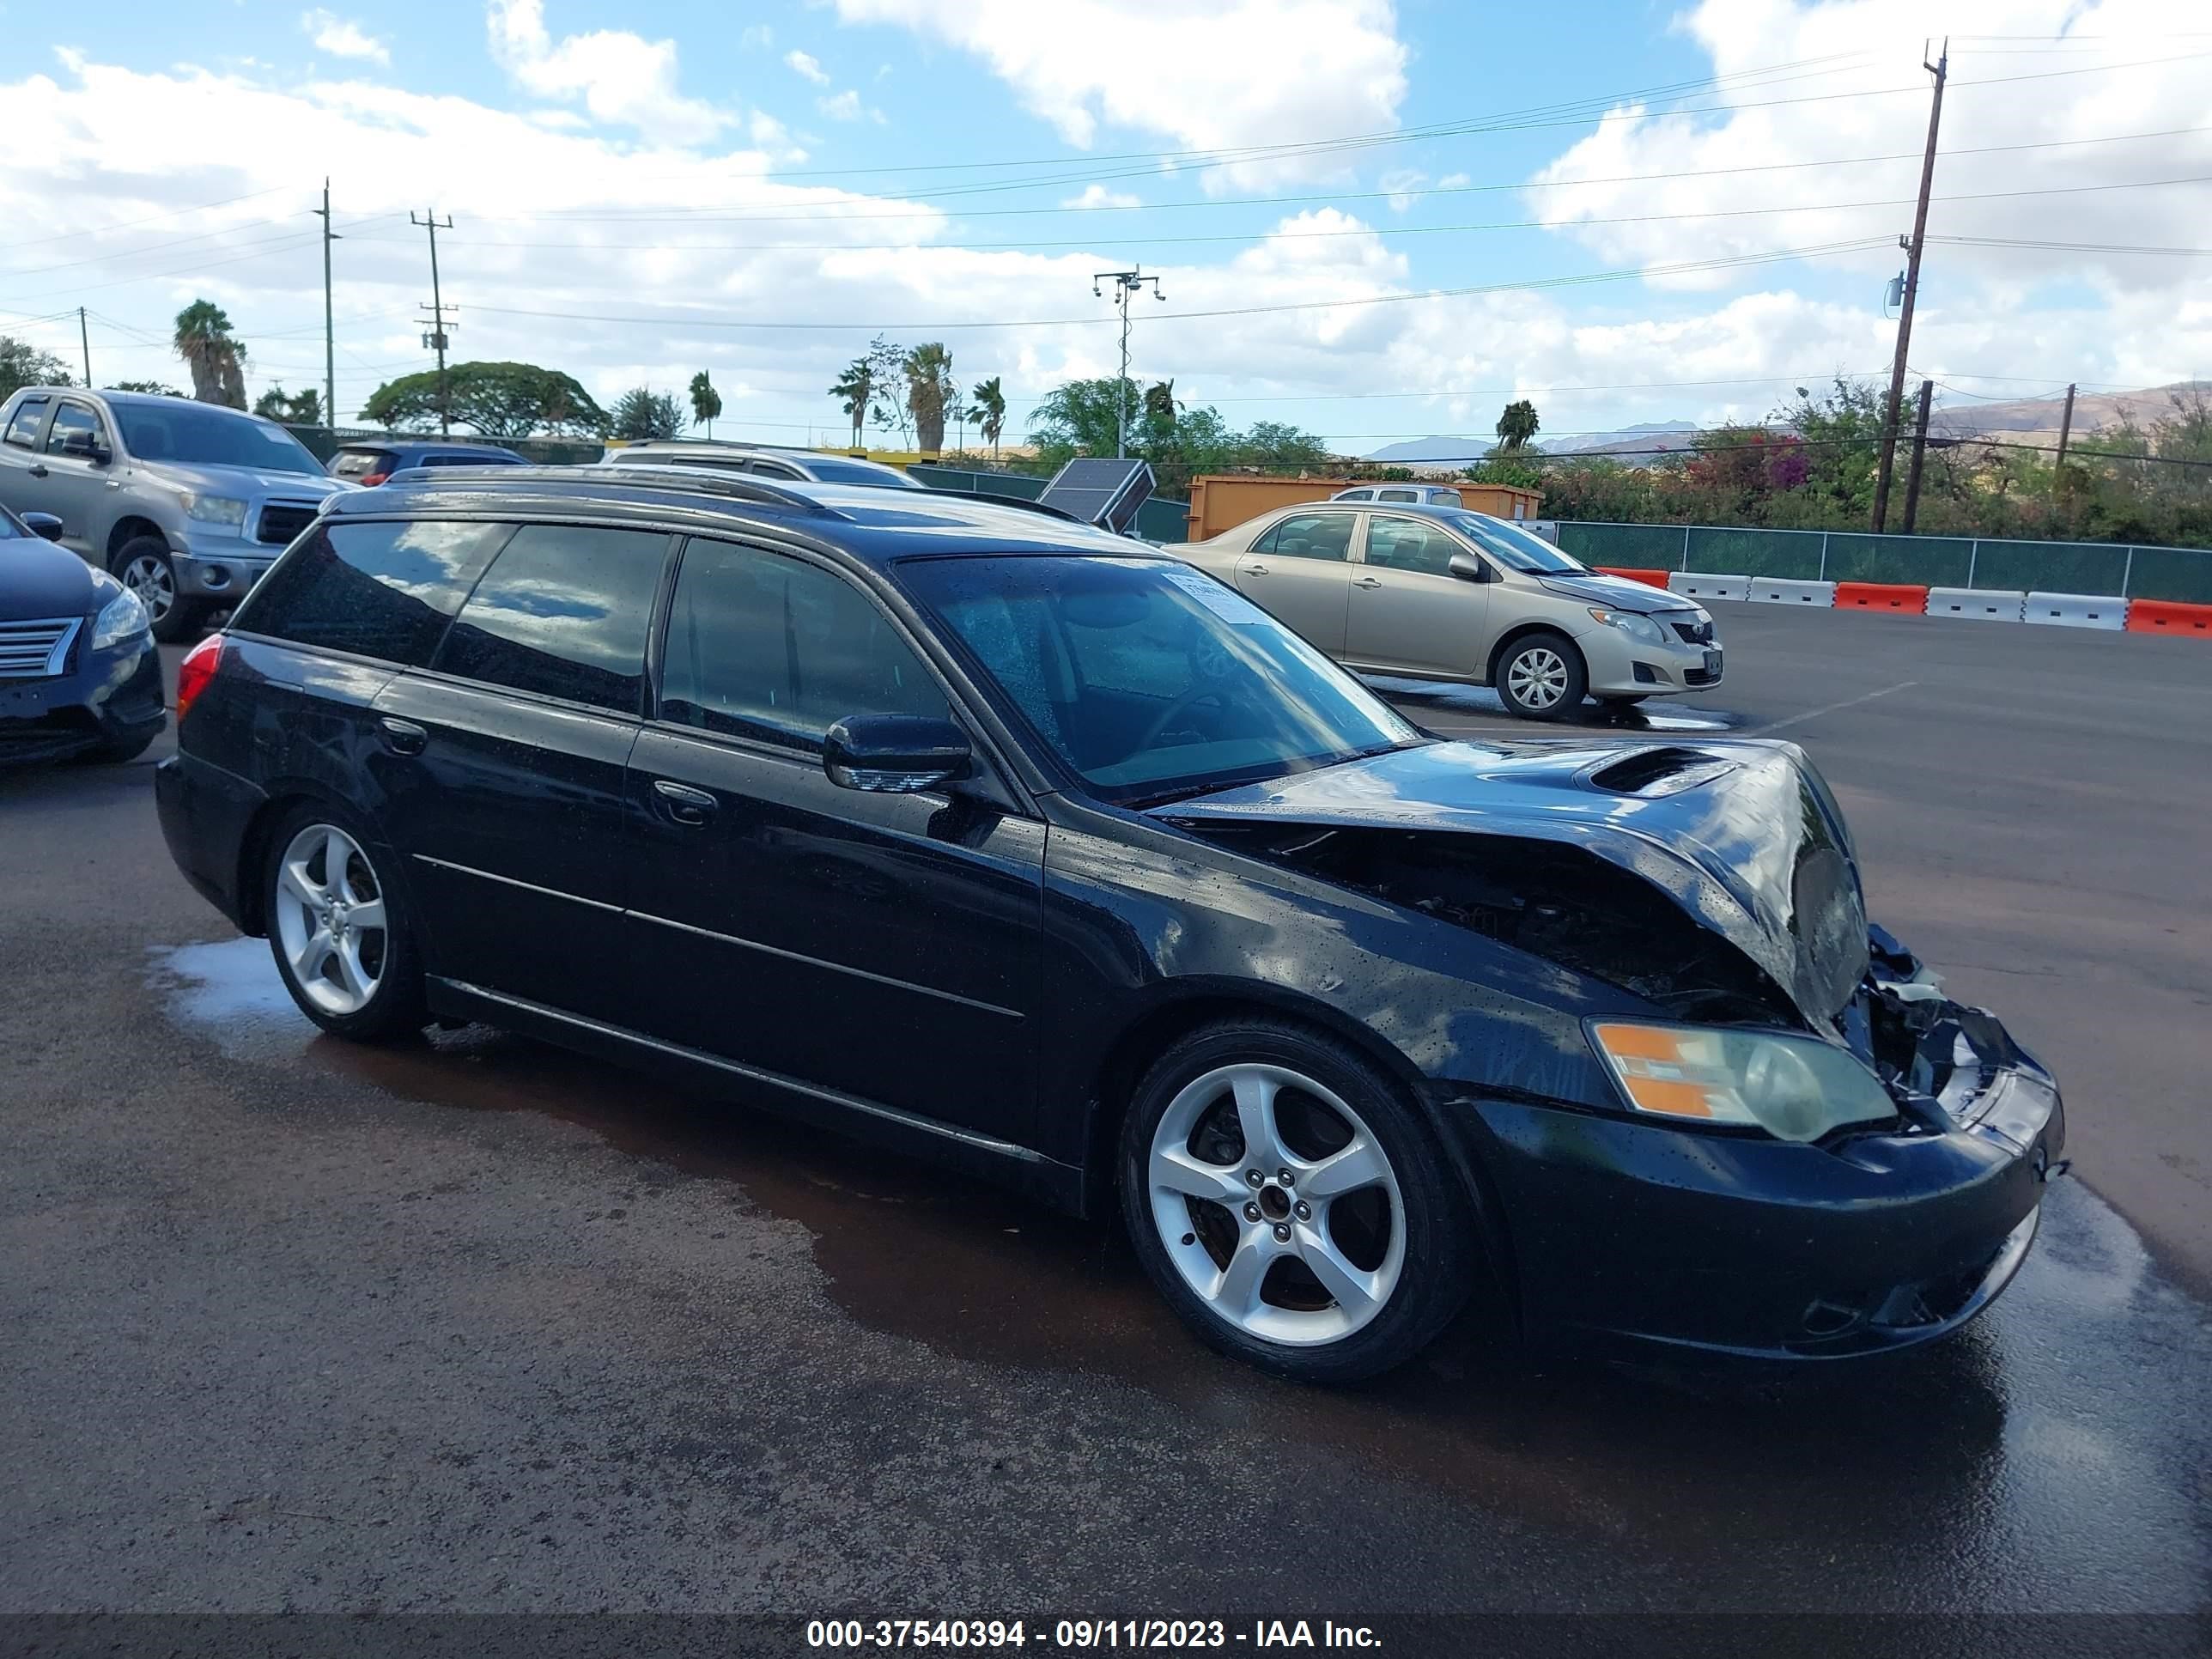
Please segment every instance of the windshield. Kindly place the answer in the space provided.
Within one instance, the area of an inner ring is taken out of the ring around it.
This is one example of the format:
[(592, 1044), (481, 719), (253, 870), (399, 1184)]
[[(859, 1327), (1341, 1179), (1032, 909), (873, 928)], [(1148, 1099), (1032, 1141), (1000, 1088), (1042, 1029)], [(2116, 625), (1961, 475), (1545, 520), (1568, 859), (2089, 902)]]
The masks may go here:
[(804, 463), (818, 481), (891, 488), (920, 489), (923, 487), (906, 474), (893, 468), (806, 457)]
[(1030, 728), (1102, 799), (1138, 806), (1318, 768), (1425, 741), (1419, 731), (1310, 645), (1230, 588), (1177, 560), (1072, 556), (919, 560), (900, 564), (899, 578), (949, 630)]
[(171, 461), (191, 465), (230, 466), (289, 473), (323, 474), (323, 464), (279, 426), (255, 418), (173, 400), (157, 404), (118, 403), (112, 407), (128, 451), (134, 459), (151, 462)]
[(1464, 510), (1443, 515), (1453, 527), (1513, 569), (1529, 574), (1589, 574), (1587, 568), (1549, 543), (1522, 528), (1488, 515)]

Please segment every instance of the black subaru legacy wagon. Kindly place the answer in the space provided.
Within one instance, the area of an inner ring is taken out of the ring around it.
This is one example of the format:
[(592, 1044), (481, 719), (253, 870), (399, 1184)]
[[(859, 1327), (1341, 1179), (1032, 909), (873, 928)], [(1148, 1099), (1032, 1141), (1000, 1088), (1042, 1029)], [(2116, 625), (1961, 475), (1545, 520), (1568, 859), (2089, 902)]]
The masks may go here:
[(1120, 1212), (1157, 1287), (1205, 1339), (1282, 1374), (1346, 1380), (1405, 1361), (1488, 1280), (1480, 1318), (1538, 1332), (1779, 1357), (1833, 1357), (1900, 1346), (1954, 1331), (2003, 1289), (2027, 1253), (2064, 1133), (2054, 1082), (1989, 1013), (1945, 999), (1933, 974), (1865, 918), (1852, 844), (1828, 787), (1786, 742), (1449, 742), (1426, 734), (1253, 603), (1187, 563), (1047, 514), (933, 495), (599, 470), (505, 469), (340, 495), (179, 674), (178, 755), (157, 773), (161, 820), (183, 872), (242, 930), (267, 936), (290, 994), (324, 1029), (364, 1040), (477, 1020), (670, 1073), (1013, 1185), (1072, 1212)]

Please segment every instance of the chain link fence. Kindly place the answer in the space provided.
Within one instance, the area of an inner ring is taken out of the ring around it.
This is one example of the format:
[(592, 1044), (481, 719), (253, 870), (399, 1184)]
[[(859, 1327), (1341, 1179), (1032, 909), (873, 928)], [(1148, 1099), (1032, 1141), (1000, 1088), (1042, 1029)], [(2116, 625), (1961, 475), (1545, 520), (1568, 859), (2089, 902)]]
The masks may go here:
[(1970, 589), (2049, 592), (2212, 604), (2212, 550), (2148, 545), (1871, 534), (1858, 532), (1638, 525), (1565, 520), (1557, 525), (1560, 548), (1588, 564), (1818, 580), (1882, 582)]

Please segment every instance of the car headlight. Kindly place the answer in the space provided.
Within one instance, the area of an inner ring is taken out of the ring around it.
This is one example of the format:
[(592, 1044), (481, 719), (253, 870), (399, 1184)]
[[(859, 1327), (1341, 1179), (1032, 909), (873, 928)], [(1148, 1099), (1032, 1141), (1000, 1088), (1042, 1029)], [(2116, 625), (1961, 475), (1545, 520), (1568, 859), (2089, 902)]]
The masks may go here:
[(1597, 622), (1618, 629), (1632, 638), (1648, 644), (1660, 645), (1666, 643), (1666, 635), (1659, 625), (1646, 615), (1603, 608), (1592, 607), (1589, 613)]
[(1808, 1143), (1844, 1126), (1890, 1120), (1898, 1108), (1871, 1071), (1848, 1051), (1819, 1040), (1771, 1032), (1622, 1022), (1594, 1022), (1589, 1028), (1594, 1044), (1637, 1112), (1680, 1122), (1757, 1127), (1784, 1140)]
[(96, 650), (123, 643), (145, 633), (150, 625), (148, 612), (137, 594), (125, 588), (107, 602), (94, 619), (90, 647)]
[(194, 520), (219, 525), (242, 526), (247, 504), (242, 500), (196, 494), (185, 495), (184, 507), (187, 516)]

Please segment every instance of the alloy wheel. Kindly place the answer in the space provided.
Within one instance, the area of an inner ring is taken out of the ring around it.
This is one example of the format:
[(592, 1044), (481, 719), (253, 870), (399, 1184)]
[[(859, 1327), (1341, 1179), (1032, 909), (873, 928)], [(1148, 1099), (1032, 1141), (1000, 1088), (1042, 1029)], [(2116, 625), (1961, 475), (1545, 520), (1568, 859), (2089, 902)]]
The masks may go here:
[(149, 555), (143, 555), (130, 561), (120, 574), (125, 586), (142, 601), (152, 623), (162, 621), (176, 601), (173, 574), (166, 561)]
[(390, 956), (384, 890), (366, 854), (351, 836), (332, 825), (317, 823), (306, 826), (292, 839), (279, 863), (274, 900), (276, 929), (284, 957), (303, 994), (328, 1013), (342, 1016), (359, 1012), (375, 997)]
[(1188, 1083), (1168, 1105), (1154, 1133), (1147, 1168), (1151, 1213), (1169, 1259), (1184, 1282), (1216, 1317), (1249, 1335), (1279, 1344), (1310, 1346), (1342, 1340), (1370, 1322), (1389, 1302), (1405, 1263), (1404, 1207), (1395, 1173), (1375, 1133), (1341, 1097), (1284, 1066), (1247, 1063), (1218, 1067)]
[(1542, 710), (1557, 706), (1565, 691), (1569, 678), (1567, 664), (1557, 652), (1545, 646), (1532, 646), (1516, 655), (1508, 668), (1507, 685), (1515, 700), (1528, 708)]

